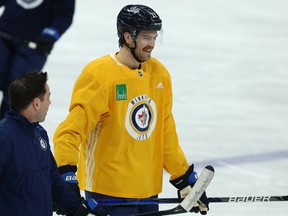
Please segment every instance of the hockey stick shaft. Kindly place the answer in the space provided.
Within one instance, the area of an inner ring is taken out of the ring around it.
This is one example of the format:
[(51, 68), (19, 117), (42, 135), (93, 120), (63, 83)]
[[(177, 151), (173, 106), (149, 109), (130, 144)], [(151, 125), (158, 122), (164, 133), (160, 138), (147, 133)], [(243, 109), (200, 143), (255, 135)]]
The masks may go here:
[[(105, 199), (97, 200), (97, 202), (101, 205), (143, 205), (164, 204), (178, 204), (184, 200), (183, 198), (150, 198), (146, 199)], [(246, 202), (263, 202), (284, 201), (288, 201), (288, 195), (284, 195), (282, 196), (241, 196), (219, 197), (212, 197), (208, 198), (210, 204), (211, 203), (233, 203), (237, 202), (241, 203)]]
[(25, 39), (21, 39), (13, 36), (4, 32), (1, 32), (0, 30), (0, 38), (2, 38), (13, 42), (17, 44), (23, 44), (30, 48), (31, 49), (36, 49), (37, 45), (35, 42), (26, 40)]
[(212, 197), (208, 199), (210, 203), (214, 203), (225, 202), (233, 203), (237, 202), (241, 203), (246, 202), (264, 202), (281, 201), (288, 201), (288, 195), (285, 195), (281, 196), (240, 196), (222, 197)]

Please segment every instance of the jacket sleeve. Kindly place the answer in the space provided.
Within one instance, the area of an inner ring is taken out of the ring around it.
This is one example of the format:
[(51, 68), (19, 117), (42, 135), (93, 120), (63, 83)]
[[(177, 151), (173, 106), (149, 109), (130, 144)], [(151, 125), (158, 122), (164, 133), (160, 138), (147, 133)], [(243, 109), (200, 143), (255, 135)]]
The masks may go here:
[(77, 196), (74, 192), (68, 185), (68, 184), (63, 181), (60, 175), (57, 167), (56, 162), (50, 147), (48, 135), (46, 130), (40, 125), (39, 124), (38, 129), (42, 138), (45, 139), (48, 145), (49, 153), (48, 151), (49, 157), (49, 161), (50, 161), (49, 165), (50, 169), (51, 184), (51, 188), (53, 203), (54, 203), (59, 207), (66, 211), (67, 214), (74, 214), (77, 210), (81, 204), (82, 200), (81, 198)]
[(52, 21), (49, 27), (56, 29), (61, 36), (68, 28), (69, 28), (72, 23), (75, 9), (75, 0), (57, 0), (56, 3), (56, 4), (53, 9), (52, 20)]
[(71, 214), (77, 211), (82, 201), (82, 199), (75, 195), (74, 191), (63, 181), (58, 171), (58, 169), (54, 158), (51, 151), (50, 151), (51, 155), (51, 159), (52, 163), (51, 168), (52, 190), (52, 194), (53, 202), (54, 203), (59, 207), (67, 212), (67, 214)]

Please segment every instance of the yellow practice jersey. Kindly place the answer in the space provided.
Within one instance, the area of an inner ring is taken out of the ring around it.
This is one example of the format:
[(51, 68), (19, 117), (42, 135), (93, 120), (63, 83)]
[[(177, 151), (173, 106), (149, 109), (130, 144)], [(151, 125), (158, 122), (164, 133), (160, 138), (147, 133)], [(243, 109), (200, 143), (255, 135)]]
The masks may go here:
[(174, 121), (172, 113), (172, 89), (170, 76), (166, 68), (154, 58), (142, 64), (141, 69), (132, 70), (119, 61), (116, 54), (111, 54), (90, 62), (83, 70), (75, 84), (73, 92), (68, 116), (57, 128), (54, 137), (55, 156), (58, 166), (68, 165), (78, 165), (77, 177), (81, 189), (117, 197), (138, 198), (145, 198), (158, 194), (162, 191), (162, 184), (163, 168), (167, 170), (173, 179), (185, 173), (188, 168), (188, 164), (182, 150), (179, 145)]

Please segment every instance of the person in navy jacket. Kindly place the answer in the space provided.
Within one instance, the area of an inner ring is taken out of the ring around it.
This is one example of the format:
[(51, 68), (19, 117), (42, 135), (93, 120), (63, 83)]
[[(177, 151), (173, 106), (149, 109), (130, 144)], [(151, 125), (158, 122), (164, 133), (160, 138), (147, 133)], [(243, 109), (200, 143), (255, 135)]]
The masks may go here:
[(72, 189), (64, 182), (60, 175), (53, 155), (50, 148), (47, 132), (39, 123), (44, 121), (50, 104), (50, 90), (47, 81), (47, 73), (43, 72), (33, 71), (21, 76), (12, 82), (9, 88), (10, 110), (6, 112), (5, 116), (0, 122), (0, 214), (4, 216), (52, 216), (53, 212), (53, 203), (58, 206), (62, 213), (71, 216), (85, 216), (91, 213), (95, 215), (108, 216), (98, 205), (96, 201), (92, 199), (86, 200), (76, 195)]
[(9, 85), (14, 79), (30, 70), (42, 70), (49, 54), (50, 54), (54, 44), (72, 24), (75, 7), (75, 0), (0, 0), (0, 7), (3, 6), (4, 10), (0, 16), (0, 51), (1, 55), (0, 62), (0, 90), (3, 94), (2, 104), (0, 110), (0, 118), (1, 120), (9, 107), (8, 100), (8, 89)]

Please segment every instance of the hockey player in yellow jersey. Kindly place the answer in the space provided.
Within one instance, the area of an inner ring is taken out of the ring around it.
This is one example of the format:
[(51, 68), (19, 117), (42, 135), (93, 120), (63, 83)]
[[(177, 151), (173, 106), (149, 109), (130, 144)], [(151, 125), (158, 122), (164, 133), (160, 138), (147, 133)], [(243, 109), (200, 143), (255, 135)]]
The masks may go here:
[[(194, 184), (197, 178), (193, 166), (189, 165), (179, 144), (172, 112), (172, 87), (170, 75), (164, 65), (151, 56), (156, 41), (162, 30), (162, 21), (157, 13), (149, 7), (142, 5), (126, 5), (119, 13), (117, 17), (117, 28), (120, 51), (102, 57), (87, 64), (78, 78), (74, 87), (68, 116), (58, 127), (54, 135), (55, 156), (60, 173), (70, 186), (79, 194), (79, 188), (85, 191), (86, 198), (102, 199), (123, 198), (144, 198), (157, 197), (162, 190), (162, 184), (163, 168), (172, 175), (170, 181), (178, 190), (179, 196), (185, 197)], [(113, 206), (107, 207), (107, 212), (112, 216), (119, 216), (157, 211), (158, 205), (133, 205), (129, 206)], [(193, 208), (192, 211), (206, 214), (208, 210), (208, 202), (205, 192), (198, 202), (199, 206)]]

